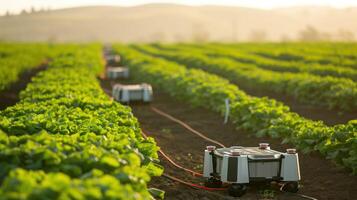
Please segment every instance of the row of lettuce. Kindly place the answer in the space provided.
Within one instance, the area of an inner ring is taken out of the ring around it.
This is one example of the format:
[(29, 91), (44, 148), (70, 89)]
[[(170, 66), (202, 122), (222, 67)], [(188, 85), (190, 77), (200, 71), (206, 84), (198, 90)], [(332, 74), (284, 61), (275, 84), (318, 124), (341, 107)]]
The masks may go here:
[(101, 45), (56, 45), (58, 55), (54, 57), (47, 70), (40, 72), (20, 95), (20, 102), (0, 112), (0, 199), (149, 199), (153, 198), (147, 186), (151, 176), (159, 176), (162, 172), (162, 168), (156, 164), (158, 148), (152, 138), (143, 139), (138, 122), (129, 108), (111, 100), (102, 90), (98, 81), (96, 75), (103, 70), (103, 61), (101, 55)]
[(329, 65), (334, 66), (340, 68), (346, 68), (357, 69), (357, 57), (355, 52), (357, 51), (357, 43), (333, 43), (329, 42), (311, 43), (302, 43), (265, 43), (261, 44), (255, 43), (227, 44), (222, 44), (220, 45), (228, 48), (251, 53), (262, 56), (262, 57), (271, 58), (282, 61), (296, 61), (309, 65), (316, 66), (313, 64)]
[(177, 98), (190, 102), (192, 105), (205, 107), (223, 114), (225, 107), (224, 102), (226, 98), (230, 99), (231, 105), (231, 119), (237, 127), (247, 130), (259, 136), (267, 135), (275, 138), (279, 137), (284, 139), (284, 142), (288, 142), (293, 144), (301, 150), (307, 152), (317, 150), (327, 157), (357, 173), (357, 120), (351, 121), (344, 125), (337, 125), (333, 127), (329, 127), (320, 121), (314, 121), (303, 118), (297, 114), (289, 111), (289, 108), (281, 103), (267, 98), (258, 98), (249, 96), (227, 80), (216, 75), (211, 74), (199, 69), (189, 69), (182, 65), (158, 57), (154, 57), (145, 54), (130, 46), (118, 45), (114, 45), (115, 49), (121, 56), (124, 62), (133, 72), (134, 78), (146, 81), (162, 89)]
[(201, 69), (222, 76), (246, 89), (257, 91), (272, 92), (278, 94), (283, 94), (294, 97), (297, 100), (305, 104), (322, 106), (331, 109), (338, 109), (342, 111), (350, 111), (357, 110), (357, 83), (349, 79), (339, 78), (329, 76), (323, 77), (305, 73), (277, 72), (260, 68), (253, 64), (249, 64), (230, 59), (230, 58), (219, 57), (213, 58), (205, 54), (210, 49), (198, 49), (182, 45), (172, 45), (167, 47), (164, 45), (135, 45), (134, 47), (139, 50), (150, 55), (157, 56), (180, 63), (189, 67)]
[(53, 46), (45, 44), (22, 44), (4, 43), (0, 43), (0, 91), (2, 91), (9, 87), (13, 83), (19, 80), (21, 74), (45, 63), (52, 55), (51, 55), (54, 49)]
[[(260, 68), (275, 71), (282, 72), (305, 73), (320, 76), (330, 76), (340, 78), (346, 78), (357, 82), (357, 70), (349, 67), (341, 67), (326, 63), (327, 64), (315, 63), (310, 63), (304, 60), (291, 60), (287, 61), (280, 59), (281, 55), (280, 53), (278, 57), (275, 57), (273, 53), (269, 52), (264, 53), (260, 52), (253, 52), (246, 50), (231, 48), (224, 46), (212, 45), (208, 44), (203, 46), (212, 51), (207, 54), (211, 56), (223, 57), (227, 57), (242, 62), (252, 64)], [(283, 56), (286, 54), (281, 52)]]

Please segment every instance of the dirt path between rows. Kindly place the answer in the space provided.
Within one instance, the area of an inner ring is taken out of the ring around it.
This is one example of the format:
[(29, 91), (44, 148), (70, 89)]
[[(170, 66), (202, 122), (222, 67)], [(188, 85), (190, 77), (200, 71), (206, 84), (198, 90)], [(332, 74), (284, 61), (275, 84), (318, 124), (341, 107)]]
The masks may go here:
[(289, 107), (291, 111), (297, 113), (302, 116), (308, 119), (316, 120), (321, 120), (326, 124), (331, 126), (338, 124), (345, 124), (351, 120), (357, 119), (357, 111), (346, 112), (342, 112), (336, 109), (328, 110), (327, 108), (305, 104), (300, 102), (293, 97), (287, 95), (275, 93), (270, 91), (260, 90), (254, 89), (240, 85), (237, 85), (248, 94), (257, 97), (267, 97), (282, 102)]
[[(193, 108), (184, 102), (176, 100), (172, 98), (158, 89), (154, 87), (154, 100), (151, 105), (158, 108), (171, 115), (185, 122), (197, 130), (203, 132), (207, 136), (228, 146), (238, 145), (245, 146), (256, 146), (261, 142), (267, 142), (271, 144), (272, 149), (283, 151), (292, 146), (280, 144), (281, 140), (268, 138), (257, 138), (243, 131), (235, 129), (234, 125), (231, 124), (223, 125), (223, 118), (215, 113), (205, 109), (199, 108)], [(203, 156), (203, 152), (206, 146), (210, 144), (177, 124), (155, 113), (151, 110), (149, 105), (136, 104), (128, 105), (133, 109), (134, 115), (138, 118), (142, 128), (147, 134), (155, 138), (158, 144), (162, 149), (166, 153), (178, 163), (188, 168), (198, 171), (202, 171)], [(312, 153), (307, 155), (299, 154), (302, 180), (301, 183), (302, 187), (299, 193), (311, 196), (320, 199), (354, 199), (357, 195), (357, 177), (351, 175), (345, 170), (335, 166), (332, 162), (325, 159), (317, 153)], [(190, 188), (162, 177), (157, 177), (151, 181), (150, 186), (159, 188), (166, 191), (166, 199), (210, 199), (214, 200), (219, 199), (233, 199), (224, 192), (209, 192)], [(288, 194), (282, 194), (275, 188), (271, 189), (266, 186), (253, 185), (241, 199), (275, 199), (302, 199), (299, 197), (295, 197)], [(161, 157), (162, 164), (166, 173), (194, 183), (203, 183), (202, 179), (195, 177), (175, 168)], [(107, 81), (102, 81), (102, 85), (105, 90), (110, 92), (113, 82)], [(274, 193), (274, 198), (268, 198), (269, 194), (261, 195), (264, 192)], [(123, 83), (130, 83), (130, 81), (120, 82)]]
[(26, 71), (21, 74), (17, 82), (16, 82), (12, 84), (6, 89), (5, 90), (0, 92), (0, 110), (2, 110), (10, 106), (14, 105), (20, 100), (19, 97), (20, 92), (25, 89), (27, 85), (35, 75), (41, 71), (46, 69), (47, 68), (47, 64), (45, 61), (44, 63), (40, 65), (41, 66)]
[[(338, 124), (345, 124), (349, 121), (357, 118), (357, 111), (346, 111), (342, 112), (337, 109), (330, 110), (325, 107), (323, 107), (316, 105), (310, 105), (299, 101), (295, 98), (286, 94), (277, 93), (258, 88), (252, 88), (251, 86), (240, 83), (236, 81), (231, 81), (231, 83), (235, 84), (243, 91), (249, 95), (257, 97), (267, 97), (282, 102), (289, 107), (291, 111), (297, 113), (303, 117), (314, 120), (321, 120), (326, 124), (331, 126)], [(153, 56), (153, 55), (139, 48), (134, 48), (137, 50), (147, 55)], [(175, 62), (174, 60), (163, 57), (158, 56), (154, 56), (171, 62)], [(189, 68), (191, 67), (179, 62), (177, 63), (184, 65)], [(167, 50), (163, 48), (158, 49), (165, 51)], [(220, 77), (225, 78), (224, 75)]]

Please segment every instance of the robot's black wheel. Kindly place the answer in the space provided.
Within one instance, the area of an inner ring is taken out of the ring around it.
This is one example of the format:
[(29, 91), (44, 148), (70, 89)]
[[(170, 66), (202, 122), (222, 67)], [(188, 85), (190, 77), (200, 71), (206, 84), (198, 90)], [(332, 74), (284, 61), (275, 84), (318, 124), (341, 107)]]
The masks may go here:
[(282, 191), (287, 192), (296, 193), (298, 191), (299, 187), (299, 186), (298, 182), (286, 182), (288, 183), (284, 183), (284, 185), (282, 187)]
[(205, 182), (205, 186), (211, 188), (220, 188), (222, 185), (222, 181), (219, 180), (219, 179), (212, 177), (208, 178)]
[(236, 197), (240, 197), (244, 195), (246, 193), (247, 189), (246, 185), (242, 184), (231, 184), (228, 189), (228, 192), (230, 196)]

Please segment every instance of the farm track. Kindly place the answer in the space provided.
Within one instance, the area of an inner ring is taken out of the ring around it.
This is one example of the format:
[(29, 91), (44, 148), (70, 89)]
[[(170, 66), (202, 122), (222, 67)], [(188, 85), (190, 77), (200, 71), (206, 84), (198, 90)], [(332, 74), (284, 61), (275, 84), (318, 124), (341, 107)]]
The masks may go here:
[[(223, 118), (215, 113), (205, 109), (199, 108), (193, 108), (185, 103), (174, 99), (163, 93), (158, 89), (154, 87), (154, 100), (152, 105), (185, 122), (194, 128), (204, 133), (209, 137), (222, 143), (228, 146), (236, 145), (249, 146), (255, 146), (260, 142), (269, 142), (273, 149), (282, 151), (291, 146), (280, 144), (281, 140), (268, 138), (267, 137), (257, 138), (241, 130), (236, 130), (232, 124), (223, 125)], [(138, 118), (142, 128), (148, 135), (154, 137), (158, 144), (170, 157), (183, 166), (200, 171), (202, 171), (203, 151), (209, 143), (194, 135), (179, 125), (153, 112), (148, 105), (136, 104), (130, 105), (133, 110), (134, 115)], [(299, 193), (311, 196), (320, 199), (352, 199), (357, 196), (357, 178), (351, 175), (345, 170), (335, 166), (331, 161), (325, 159), (317, 153), (306, 154), (299, 154), (302, 179), (301, 183), (302, 187)], [(162, 177), (152, 179), (150, 186), (159, 188), (166, 191), (166, 199), (232, 199), (223, 192), (208, 192), (200, 190), (195, 190)], [(194, 183), (202, 182), (202, 180), (175, 168), (161, 157), (162, 164), (166, 173)], [(255, 185), (251, 187), (246, 195), (242, 199), (262, 199), (260, 192), (267, 187)], [(278, 194), (275, 199), (300, 199), (302, 198), (280, 193), (276, 188), (274, 193)], [(102, 80), (101, 83), (105, 91), (111, 91), (111, 81)], [(131, 83), (131, 81), (124, 81), (121, 83)]]
[(20, 77), (17, 82), (16, 82), (12, 84), (8, 88), (3, 91), (0, 92), (0, 110), (2, 110), (8, 107), (16, 104), (19, 100), (19, 95), (21, 91), (25, 89), (28, 83), (31, 82), (32, 77), (33, 77), (41, 71), (45, 70), (47, 67), (47, 63), (45, 63), (37, 67), (26, 71), (21, 74)]

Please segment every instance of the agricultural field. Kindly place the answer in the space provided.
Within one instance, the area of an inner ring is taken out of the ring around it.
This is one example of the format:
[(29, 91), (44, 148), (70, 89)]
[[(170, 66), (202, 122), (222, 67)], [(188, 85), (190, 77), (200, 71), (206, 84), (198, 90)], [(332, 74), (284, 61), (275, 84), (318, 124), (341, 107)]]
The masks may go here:
[[(296, 195), (284, 192), (276, 185), (252, 185), (241, 199), (353, 199), (357, 195), (357, 44), (353, 43), (232, 43), (124, 44), (115, 43), (104, 45), (99, 43), (83, 44), (34, 44), (0, 43), (0, 199), (213, 199), (236, 199), (227, 195), (225, 191), (212, 191), (202, 186), (204, 180), (174, 166), (167, 156), (180, 165), (199, 173), (203, 172), (203, 154), (206, 147), (215, 143), (227, 145), (256, 146), (262, 142), (268, 142), (274, 149), (282, 152), (289, 148), (296, 148), (299, 154), (301, 178), (299, 191)], [(112, 88), (115, 83), (125, 84), (146, 83), (153, 85), (154, 97), (152, 103), (120, 103), (112, 98)], [(115, 66), (126, 66), (131, 73), (128, 79), (110, 80), (106, 71)], [(208, 141), (192, 134), (196, 130), (212, 141)], [(227, 110), (226, 101), (229, 105), (228, 123), (223, 123)], [(109, 59), (107, 54), (117, 55), (117, 59)], [(192, 182), (196, 188), (187, 187)]]
[(129, 108), (112, 101), (102, 90), (96, 77), (103, 69), (104, 65), (101, 53), (101, 45), (61, 45), (54, 48), (58, 51), (48, 64), (47, 69), (37, 74), (20, 94), (20, 101), (13, 106), (8, 107), (0, 112), (1, 140), (0, 150), (1, 181), (0, 198), (5, 199), (149, 199), (151, 196), (146, 186), (151, 176), (156, 176), (162, 174), (162, 168), (153, 162), (157, 159), (157, 147), (152, 139), (145, 139), (141, 137), (139, 125)]

